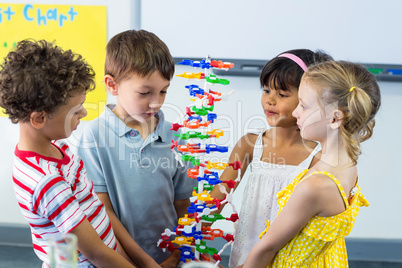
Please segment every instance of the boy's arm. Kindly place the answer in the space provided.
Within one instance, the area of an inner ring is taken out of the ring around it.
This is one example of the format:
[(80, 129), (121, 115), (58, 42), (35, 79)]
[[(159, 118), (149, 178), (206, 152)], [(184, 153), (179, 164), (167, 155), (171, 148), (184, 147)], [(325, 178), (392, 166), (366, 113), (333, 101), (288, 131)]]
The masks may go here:
[(174, 201), (174, 205), (177, 215), (178, 219), (179, 218), (185, 217), (183, 216), (188, 213), (187, 210), (187, 209), (191, 204), (190, 199), (188, 198), (185, 199), (177, 200)]
[(98, 197), (105, 206), (107, 213), (112, 225), (113, 230), (118, 240), (124, 249), (125, 251), (138, 267), (160, 267), (141, 247), (137, 244), (131, 236), (117, 217), (114, 211), (108, 193), (97, 193)]
[(78, 239), (77, 246), (78, 250), (95, 266), (100, 268), (105, 267), (135, 267), (131, 264), (119, 254), (115, 251), (104, 244), (97, 233), (87, 219), (85, 219), (77, 226), (70, 232), (76, 235)]

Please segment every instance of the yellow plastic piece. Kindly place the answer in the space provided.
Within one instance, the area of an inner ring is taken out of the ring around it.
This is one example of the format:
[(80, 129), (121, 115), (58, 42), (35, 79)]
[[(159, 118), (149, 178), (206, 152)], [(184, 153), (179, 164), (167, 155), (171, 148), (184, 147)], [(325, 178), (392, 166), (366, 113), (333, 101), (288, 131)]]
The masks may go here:
[(216, 135), (217, 138), (219, 138), (219, 137), (224, 135), (224, 134), (223, 130), (218, 129), (214, 129), (211, 131), (207, 131), (207, 134), (210, 135)]
[(227, 168), (228, 164), (221, 162), (209, 162), (208, 160), (207, 165), (207, 169), (212, 169), (223, 170)]
[(190, 225), (196, 220), (189, 218), (188, 219), (188, 214), (185, 214), (185, 216), (181, 218), (179, 218), (178, 223), (180, 225)]
[(214, 199), (210, 197), (210, 193), (209, 195), (206, 190), (202, 193), (199, 193), (199, 194), (194, 191), (193, 192), (193, 196), (197, 196), (198, 197), (197, 199), (201, 201), (211, 201)]
[(177, 75), (175, 76), (191, 79), (201, 79), (202, 72), (197, 73), (185, 72), (185, 73)]
[(181, 237), (176, 237), (173, 241), (172, 239), (172, 243), (179, 244), (177, 245), (182, 245), (186, 244), (187, 245), (191, 245), (193, 240), (193, 238), (192, 237), (188, 237), (180, 236)]

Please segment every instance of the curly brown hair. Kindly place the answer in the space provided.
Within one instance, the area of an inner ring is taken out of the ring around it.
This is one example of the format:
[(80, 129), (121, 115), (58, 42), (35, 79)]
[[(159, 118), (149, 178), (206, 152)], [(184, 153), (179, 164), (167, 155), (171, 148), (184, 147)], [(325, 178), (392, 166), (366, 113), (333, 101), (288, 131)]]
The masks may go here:
[(91, 66), (86, 63), (81, 55), (74, 53), (70, 50), (63, 51), (60, 47), (50, 42), (43, 40), (37, 41), (28, 39), (19, 42), (15, 51), (11, 51), (4, 59), (4, 63), (0, 67), (0, 106), (4, 108), (9, 117), (13, 123), (24, 122), (29, 121), (31, 113), (35, 111), (44, 112), (51, 115), (62, 105), (66, 104), (69, 98), (77, 94), (92, 91), (95, 87), (94, 77), (95, 73)]

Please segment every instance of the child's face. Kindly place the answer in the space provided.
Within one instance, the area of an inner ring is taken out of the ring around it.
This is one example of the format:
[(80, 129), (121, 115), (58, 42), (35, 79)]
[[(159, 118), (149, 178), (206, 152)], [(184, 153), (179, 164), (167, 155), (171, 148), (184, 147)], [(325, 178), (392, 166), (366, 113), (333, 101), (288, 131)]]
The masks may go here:
[(291, 90), (270, 89), (268, 86), (264, 86), (264, 90), (262, 94), (261, 101), (262, 106), (267, 119), (268, 124), (272, 127), (292, 127), (296, 125), (296, 119), (292, 116), (292, 112), (296, 107), (298, 103), (298, 96), (297, 89), (292, 88)]
[(86, 116), (87, 112), (83, 105), (85, 101), (86, 97), (86, 93), (79, 93), (69, 98), (67, 103), (59, 107), (54, 114), (48, 116), (44, 130), (46, 135), (52, 140), (63, 139), (69, 137), (74, 130), (76, 130), (80, 122), (80, 119)]
[(293, 116), (297, 119), (297, 124), (300, 129), (300, 133), (303, 139), (320, 141), (326, 136), (328, 123), (331, 121), (326, 115), (325, 111), (326, 109), (319, 103), (317, 91), (314, 87), (314, 84), (311, 83), (302, 79), (299, 89), (299, 104), (293, 112)]
[(167, 90), (170, 85), (170, 81), (166, 80), (158, 71), (156, 71), (149, 76), (143, 77), (134, 75), (116, 85), (116, 93), (117, 103), (114, 112), (128, 122), (132, 119), (141, 123), (149, 123), (154, 115), (159, 111), (165, 100)]

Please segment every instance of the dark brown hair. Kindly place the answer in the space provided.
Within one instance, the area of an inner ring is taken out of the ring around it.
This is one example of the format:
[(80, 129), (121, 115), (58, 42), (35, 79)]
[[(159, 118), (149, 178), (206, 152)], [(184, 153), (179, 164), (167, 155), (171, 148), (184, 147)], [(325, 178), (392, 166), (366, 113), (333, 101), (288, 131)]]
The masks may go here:
[(118, 83), (134, 74), (144, 77), (151, 74), (155, 71), (159, 71), (160, 73), (165, 79), (170, 81), (174, 73), (175, 64), (173, 59), (166, 44), (162, 41), (153, 33), (143, 30), (129, 30), (118, 34), (111, 38), (107, 45), (105, 68), (105, 74), (111, 75), (115, 80)]
[(39, 112), (43, 111), (49, 114), (53, 113), (62, 105), (66, 104), (69, 98), (78, 93), (83, 93), (94, 89), (95, 85), (94, 78), (95, 74), (93, 69), (83, 60), (82, 56), (74, 53), (70, 50), (64, 51), (59, 47), (51, 43), (44, 40), (37, 41), (31, 40), (23, 40), (17, 44), (16, 50), (9, 53), (6, 57), (0, 69), (0, 106), (4, 108), (9, 117), (13, 123), (24, 122), (29, 121), (30, 114), (35, 111)]
[[(260, 84), (262, 88), (265, 86), (274, 89), (280, 89), (286, 91), (290, 90), (292, 88), (298, 89), (300, 84), (301, 78), (304, 72), (303, 70), (297, 63), (290, 59), (285, 57), (278, 57), (280, 54), (278, 56), (272, 59), (266, 63), (261, 72), (260, 79)], [(298, 57), (308, 66), (321, 62), (325, 61), (332, 60), (331, 56), (320, 50), (314, 52), (308, 49), (294, 49), (282, 53), (289, 53), (294, 55)]]

